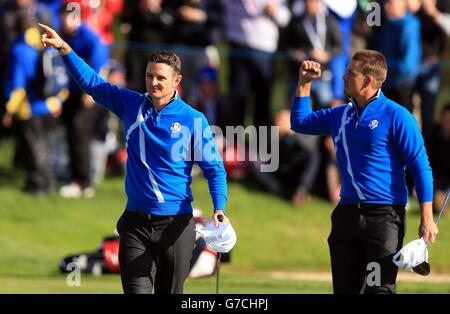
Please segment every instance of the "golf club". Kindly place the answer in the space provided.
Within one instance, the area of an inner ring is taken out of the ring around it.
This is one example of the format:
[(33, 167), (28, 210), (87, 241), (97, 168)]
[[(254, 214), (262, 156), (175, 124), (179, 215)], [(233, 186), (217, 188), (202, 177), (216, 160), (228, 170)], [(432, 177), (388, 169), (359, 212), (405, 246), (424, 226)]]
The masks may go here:
[[(217, 252), (216, 273), (216, 294), (219, 294), (219, 275), (220, 269), (221, 253), (219, 252)], [(224, 218), (224, 216), (219, 214), (218, 216), (217, 214), (217, 218), (219, 222), (222, 222)]]
[(436, 225), (437, 225), (440, 219), (443, 212), (446, 207), (450, 194), (450, 188), (449, 188), (446, 193), (446, 195), (444, 199), (443, 203), (438, 216), (436, 221)]

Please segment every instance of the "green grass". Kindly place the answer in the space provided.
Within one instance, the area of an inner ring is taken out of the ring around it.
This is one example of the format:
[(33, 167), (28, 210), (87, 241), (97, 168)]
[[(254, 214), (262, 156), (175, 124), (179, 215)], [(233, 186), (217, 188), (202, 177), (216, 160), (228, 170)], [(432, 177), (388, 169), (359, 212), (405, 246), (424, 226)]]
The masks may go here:
[[(0, 283), (3, 287), (1, 292), (6, 293), (66, 293), (70, 294), (75, 293), (122, 293), (119, 275), (109, 275), (98, 278), (89, 275), (81, 276), (80, 286), (75, 286), (71, 287), (67, 285), (65, 276), (55, 276), (39, 278), (5, 277), (0, 277)], [(220, 280), (220, 293), (229, 294), (238, 294), (255, 293), (259, 294), (274, 293), (278, 294), (283, 293), (289, 294), (296, 293), (331, 293), (331, 284), (327, 282), (304, 282), (288, 280), (273, 280), (267, 277), (222, 273)], [(202, 294), (214, 294), (216, 287), (215, 276), (197, 279), (188, 279), (185, 285), (185, 293)]]
[[(122, 293), (119, 275), (107, 275), (100, 277), (95, 277), (91, 275), (81, 275), (80, 286), (71, 286), (67, 285), (65, 276), (61, 275), (55, 275), (51, 276), (33, 277), (11, 276), (0, 277), (1, 293), (18, 294), (36, 293), (81, 294), (118, 294)], [(225, 266), (225, 271), (221, 271), (220, 282), (220, 293), (228, 294), (328, 294), (332, 292), (331, 282), (318, 280), (317, 281), (307, 280), (274, 279), (266, 274), (257, 273), (253, 274), (244, 273), (236, 273), (227, 271)], [(403, 294), (414, 294), (418, 293), (437, 294), (446, 294), (450, 293), (450, 283), (443, 283), (417, 282), (400, 281), (398, 283), (398, 291)], [(214, 294), (216, 290), (216, 277), (210, 277), (195, 279), (188, 279), (186, 282), (184, 292), (192, 294)]]
[[(112, 234), (117, 220), (123, 210), (125, 199), (123, 188), (123, 178), (108, 178), (98, 190), (95, 198), (69, 200), (53, 195), (49, 197), (32, 197), (21, 192), (20, 188), (23, 177), (9, 170), (8, 166), (11, 159), (11, 144), (0, 142), (0, 293), (121, 293), (120, 278), (116, 274), (97, 278), (82, 274), (82, 287), (67, 287), (65, 276), (58, 273), (58, 264), (64, 256), (79, 252), (95, 250), (104, 236)], [(232, 253), (231, 264), (223, 264), (221, 275), (221, 293), (331, 293), (331, 282), (297, 280), (273, 278), (271, 272), (277, 271), (292, 272), (329, 272), (329, 259), (326, 239), (330, 229), (330, 215), (333, 205), (315, 197), (309, 205), (297, 209), (287, 202), (255, 189), (250, 185), (231, 183), (229, 189), (228, 214), (238, 235), (238, 242)], [(429, 248), (432, 273), (450, 273), (450, 244), (449, 219), (445, 217), (441, 220), (438, 241)], [(425, 278), (419, 282), (399, 282), (399, 293), (450, 293), (450, 283), (431, 283)], [(204, 179), (195, 179), (193, 183), (194, 205), (208, 214), (212, 207), (207, 185)], [(186, 288), (187, 293), (213, 293), (215, 289), (215, 277), (187, 281)], [(408, 214), (408, 227), (406, 241), (416, 239), (419, 218), (417, 204), (413, 203)]]

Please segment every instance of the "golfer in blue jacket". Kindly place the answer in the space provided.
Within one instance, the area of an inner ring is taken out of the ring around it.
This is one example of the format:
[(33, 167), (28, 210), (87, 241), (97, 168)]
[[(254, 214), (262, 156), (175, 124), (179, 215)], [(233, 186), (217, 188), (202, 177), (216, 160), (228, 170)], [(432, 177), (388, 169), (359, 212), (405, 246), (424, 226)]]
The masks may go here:
[[(191, 170), (194, 162), (198, 163), (208, 181), (214, 208), (213, 221), (218, 225), (217, 215), (224, 215), (227, 194), (226, 173), (205, 116), (192, 108), (179, 97), (176, 89), (181, 80), (181, 61), (177, 55), (168, 51), (158, 51), (152, 54), (146, 69), (146, 83), (147, 93), (143, 94), (112, 85), (103, 79), (81, 59), (55, 31), (46, 25), (40, 25), (44, 31), (42, 38), (44, 46), (55, 48), (59, 51), (72, 77), (85, 92), (92, 96), (97, 103), (113, 112), (122, 121), (126, 140), (128, 158), (125, 188), (128, 199), (126, 209), (116, 225), (121, 238), (119, 254), (122, 285), (125, 293), (154, 293), (161, 294), (182, 293), (185, 280), (188, 276), (195, 239), (195, 228), (192, 216)], [(229, 220), (225, 216), (224, 223)]]
[(418, 234), (427, 242), (433, 242), (438, 232), (432, 213), (433, 183), (432, 174), (422, 137), (415, 119), (405, 108), (385, 97), (380, 89), (387, 76), (387, 67), (385, 58), (380, 52), (369, 50), (361, 50), (354, 55), (344, 76), (344, 91), (350, 102), (330, 109), (312, 112), (310, 102), (310, 82), (321, 75), (320, 64), (312, 61), (305, 61), (301, 64), (296, 95), (292, 103), (291, 128), (296, 132), (308, 134), (329, 134), (333, 137), (342, 183), (339, 203), (332, 214), (332, 229), (328, 240), (330, 252), (334, 293), (396, 293), (397, 268), (392, 261), (392, 256), (401, 248), (405, 232), (405, 209), (408, 199), (408, 193), (405, 181), (405, 168), (412, 172), (421, 209), (421, 220)]

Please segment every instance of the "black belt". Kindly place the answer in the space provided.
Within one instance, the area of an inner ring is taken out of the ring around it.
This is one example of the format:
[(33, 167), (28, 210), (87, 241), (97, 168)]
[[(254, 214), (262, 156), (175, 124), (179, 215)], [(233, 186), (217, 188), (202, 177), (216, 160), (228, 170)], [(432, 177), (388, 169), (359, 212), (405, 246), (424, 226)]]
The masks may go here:
[(397, 211), (400, 210), (404, 210), (406, 206), (407, 205), (403, 205), (385, 204), (381, 204), (363, 203), (358, 203), (356, 204), (350, 204), (354, 206), (355, 206), (359, 209), (364, 209), (371, 210), (369, 209), (387, 208), (391, 208)]
[(164, 216), (151, 214), (139, 211), (136, 211), (126, 210), (126, 212), (128, 215), (135, 216), (141, 218), (145, 218), (149, 220), (152, 219), (158, 218), (160, 219), (170, 217), (168, 216)]
[(158, 221), (171, 218), (172, 217), (179, 217), (188, 216), (192, 217), (193, 215), (192, 213), (188, 213), (177, 215), (160, 215), (150, 214), (145, 212), (139, 211), (134, 211), (126, 209), (125, 212), (128, 215), (134, 216), (135, 217), (144, 218), (148, 220), (158, 220)]

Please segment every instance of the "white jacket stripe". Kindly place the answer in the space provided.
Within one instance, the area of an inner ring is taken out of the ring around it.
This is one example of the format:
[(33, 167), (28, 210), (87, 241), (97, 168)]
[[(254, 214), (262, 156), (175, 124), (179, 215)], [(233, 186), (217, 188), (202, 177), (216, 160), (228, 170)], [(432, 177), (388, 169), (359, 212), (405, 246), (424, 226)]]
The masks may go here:
[(360, 200), (364, 200), (366, 199), (363, 194), (360, 188), (355, 181), (352, 169), (349, 153), (346, 136), (346, 126), (350, 121), (350, 119), (347, 119), (348, 112), (352, 107), (352, 105), (349, 105), (344, 111), (342, 116), (341, 125), (338, 132), (339, 135), (335, 138), (335, 146), (337, 149), (337, 141), (342, 140), (342, 144), (346, 158), (347, 167), (346, 169), (351, 179), (352, 184), (357, 193)]
[(128, 142), (132, 132), (139, 127), (139, 145), (140, 157), (141, 161), (145, 167), (147, 169), (150, 181), (156, 196), (159, 202), (161, 203), (165, 202), (164, 198), (159, 188), (151, 169), (146, 161), (145, 142), (145, 135), (143, 130), (141, 124), (145, 122), (142, 114), (143, 110), (143, 106), (145, 102), (145, 98), (140, 107), (136, 120), (128, 129), (126, 135), (126, 145), (128, 148)]

